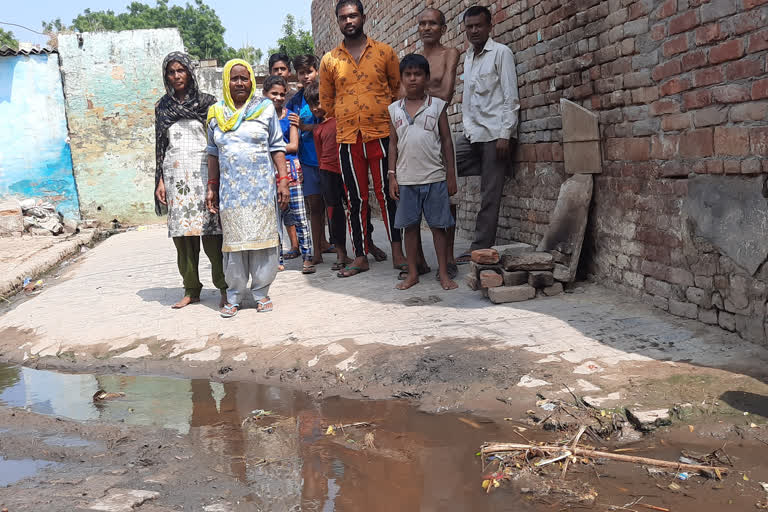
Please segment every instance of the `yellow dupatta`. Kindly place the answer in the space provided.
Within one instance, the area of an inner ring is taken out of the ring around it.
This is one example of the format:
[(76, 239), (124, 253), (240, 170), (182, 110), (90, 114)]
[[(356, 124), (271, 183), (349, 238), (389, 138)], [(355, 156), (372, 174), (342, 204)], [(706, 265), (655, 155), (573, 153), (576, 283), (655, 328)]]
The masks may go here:
[[(250, 120), (258, 118), (272, 101), (255, 95), (256, 83), (252, 65), (241, 59), (232, 59), (225, 64), (223, 71), (223, 92), (224, 100), (220, 101), (209, 108), (207, 116), (207, 124), (215, 118), (218, 126), (222, 132), (236, 130), (244, 120)], [(237, 109), (231, 96), (230, 85), (231, 69), (237, 65), (241, 65), (247, 69), (251, 80), (251, 91), (243, 107)]]

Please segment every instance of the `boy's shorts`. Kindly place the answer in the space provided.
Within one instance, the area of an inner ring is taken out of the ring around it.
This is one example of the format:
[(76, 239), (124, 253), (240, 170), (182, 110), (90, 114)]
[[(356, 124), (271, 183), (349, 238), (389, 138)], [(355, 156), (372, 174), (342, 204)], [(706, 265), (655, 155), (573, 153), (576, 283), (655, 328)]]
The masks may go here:
[(454, 226), (455, 222), (450, 210), (450, 203), (446, 181), (422, 185), (399, 185), (400, 198), (398, 202), (395, 220), (395, 229), (404, 229), (421, 223), (422, 212), (429, 227), (437, 229), (446, 229)]
[(318, 167), (302, 164), (303, 178), (303, 192), (305, 197), (312, 195), (321, 194), (322, 192)]

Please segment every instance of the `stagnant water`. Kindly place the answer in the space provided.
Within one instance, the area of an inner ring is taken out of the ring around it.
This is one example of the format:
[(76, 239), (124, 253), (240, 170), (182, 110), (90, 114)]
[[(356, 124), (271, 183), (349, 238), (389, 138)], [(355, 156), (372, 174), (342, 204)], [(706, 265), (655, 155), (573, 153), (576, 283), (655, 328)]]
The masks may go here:
[[(314, 399), (303, 393), (278, 387), (242, 382), (215, 382), (206, 380), (145, 376), (70, 374), (11, 366), (0, 366), (0, 405), (23, 408), (33, 412), (85, 421), (105, 421), (166, 428), (191, 437), (197, 446), (209, 452), (216, 465), (253, 488), (255, 500), (260, 495), (288, 506), (300, 504), (302, 509), (320, 511), (381, 509), (381, 500), (387, 500), (386, 510), (426, 510), (534, 510), (512, 493), (485, 494), (480, 487), (481, 468), (476, 452), (484, 441), (512, 438), (511, 425), (462, 414), (427, 414), (402, 401), (373, 401), (336, 398)], [(374, 428), (348, 428), (334, 436), (325, 435), (328, 424), (348, 424), (358, 422), (373, 422)], [(123, 398), (93, 403), (92, 396), (98, 390), (126, 393)], [(13, 461), (26, 466), (26, 477), (44, 461)], [(242, 422), (258, 410), (271, 412), (257, 422)], [(365, 446), (365, 433), (373, 433), (373, 448)]]

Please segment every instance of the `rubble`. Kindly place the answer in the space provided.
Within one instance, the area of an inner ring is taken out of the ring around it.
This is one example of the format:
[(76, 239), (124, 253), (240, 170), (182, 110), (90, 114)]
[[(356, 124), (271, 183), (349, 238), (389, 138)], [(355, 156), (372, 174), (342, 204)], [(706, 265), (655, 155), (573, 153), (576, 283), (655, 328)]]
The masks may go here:
[(24, 229), (22, 210), (17, 200), (12, 199), (10, 200), (5, 200), (0, 202), (0, 236), (17, 236), (21, 235)]

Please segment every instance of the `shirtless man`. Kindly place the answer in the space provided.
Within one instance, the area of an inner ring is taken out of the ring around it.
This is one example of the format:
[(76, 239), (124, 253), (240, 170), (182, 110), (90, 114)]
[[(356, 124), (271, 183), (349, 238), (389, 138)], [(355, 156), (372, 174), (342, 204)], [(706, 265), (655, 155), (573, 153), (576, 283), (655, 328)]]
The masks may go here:
[[(430, 79), (427, 87), (429, 94), (444, 100), (450, 105), (455, 94), (456, 75), (459, 58), (459, 51), (455, 48), (448, 48), (441, 44), (441, 38), (446, 33), (447, 27), (444, 14), (437, 8), (425, 8), (417, 18), (419, 35), (423, 45), (423, 55), (427, 58), (430, 68)], [(455, 278), (458, 272), (454, 255), (455, 226), (447, 229), (449, 254), (448, 271), (451, 278)], [(431, 271), (427, 265), (419, 241), (419, 261), (423, 262), (419, 270), (422, 274)], [(453, 196), (451, 200), (451, 212), (455, 219), (457, 213)], [(436, 273), (436, 278), (439, 279), (439, 269)]]

